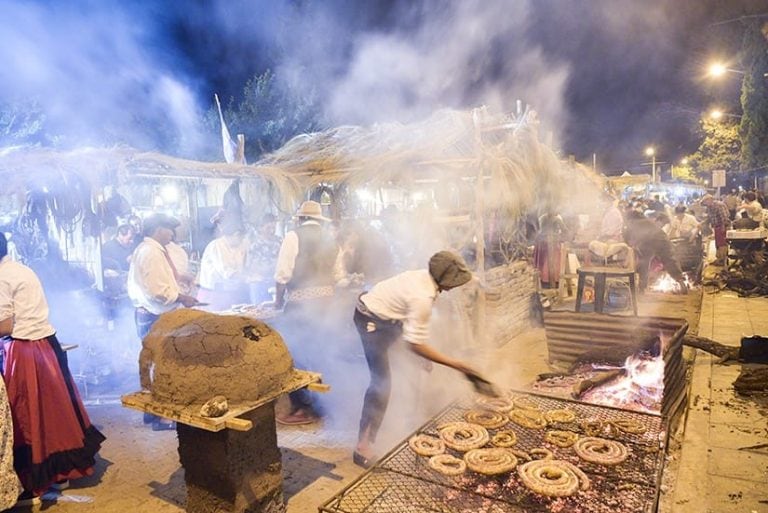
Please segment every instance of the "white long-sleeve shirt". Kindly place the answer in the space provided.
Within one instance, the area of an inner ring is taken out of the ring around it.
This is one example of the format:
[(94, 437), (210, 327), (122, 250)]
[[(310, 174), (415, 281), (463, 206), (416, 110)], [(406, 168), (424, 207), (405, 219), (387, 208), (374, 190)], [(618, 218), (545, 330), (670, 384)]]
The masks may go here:
[(0, 321), (13, 317), (13, 327), (11, 335), (12, 339), (39, 340), (55, 334), (55, 330), (48, 320), (49, 310), (41, 283), (34, 271), (26, 266), (12, 260), (6, 255), (0, 262)]
[(177, 273), (179, 275), (187, 274), (189, 270), (189, 256), (183, 247), (177, 243), (172, 241), (165, 248), (165, 249), (174, 265)]
[(231, 279), (237, 274), (243, 272), (245, 263), (248, 246), (245, 240), (241, 240), (239, 244), (231, 246), (223, 236), (210, 242), (206, 247), (201, 258), (199, 280), (200, 286), (211, 290), (216, 289), (217, 285)]
[(136, 249), (133, 254), (127, 280), (127, 292), (135, 307), (141, 307), (154, 314), (158, 315), (175, 309), (180, 306), (177, 302), (180, 291), (174, 272), (165, 249), (160, 243), (149, 237), (145, 237), (143, 241)]
[(361, 300), (373, 314), (383, 319), (401, 321), (403, 325), (403, 338), (408, 342), (415, 344), (427, 343), (429, 339), (429, 327), (433, 307), (438, 294), (438, 286), (427, 270), (416, 270), (404, 272), (378, 283), (367, 293), (362, 296)]

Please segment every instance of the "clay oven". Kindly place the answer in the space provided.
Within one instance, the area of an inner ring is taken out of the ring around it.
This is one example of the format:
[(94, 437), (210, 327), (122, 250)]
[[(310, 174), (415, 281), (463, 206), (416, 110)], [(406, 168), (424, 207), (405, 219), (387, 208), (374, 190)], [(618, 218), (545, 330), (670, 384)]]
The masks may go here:
[(218, 315), (196, 310), (181, 309), (162, 315), (144, 340), (140, 358), (140, 375), (142, 388), (150, 390), (154, 401), (169, 402), (179, 405), (202, 404), (217, 395), (225, 396), (230, 403), (247, 401), (281, 392), (292, 375), (293, 361), (280, 335), (264, 323), (248, 317)]
[[(261, 321), (249, 317), (221, 315), (182, 308), (161, 316), (144, 339), (140, 359), (140, 375), (143, 391), (123, 396), (122, 401), (125, 406), (177, 421), (180, 461), (184, 469), (187, 488), (187, 511), (191, 513), (225, 512), (232, 513), (281, 513), (286, 510), (283, 500), (281, 454), (277, 444), (274, 409), (274, 401), (279, 395), (319, 382), (319, 374), (294, 369), (292, 358), (279, 334)], [(219, 404), (214, 417), (209, 414), (211, 403)]]

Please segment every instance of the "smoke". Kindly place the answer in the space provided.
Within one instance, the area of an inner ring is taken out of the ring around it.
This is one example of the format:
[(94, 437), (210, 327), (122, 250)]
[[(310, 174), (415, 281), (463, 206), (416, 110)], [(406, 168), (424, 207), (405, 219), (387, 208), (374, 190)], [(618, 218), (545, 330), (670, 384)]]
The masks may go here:
[(185, 77), (171, 63), (175, 62), (168, 48), (158, 48), (158, 36), (153, 31), (152, 16), (140, 17), (125, 11), (118, 4), (88, 1), (75, 3), (3, 1), (3, 14), (0, 26), (0, 97), (10, 104), (34, 101), (44, 114), (40, 121), (47, 132), (58, 137), (55, 142), (68, 146), (124, 143), (144, 148), (155, 148), (171, 140), (180, 152), (188, 151), (199, 143), (195, 124), (196, 98)]
[(441, 108), (463, 109), (486, 105), (495, 111), (511, 111), (518, 99), (534, 107), (549, 129), (561, 128), (567, 118), (563, 102), (569, 71), (567, 63), (552, 60), (528, 36), (529, 2), (524, 0), (448, 2), (427, 0), (414, 5), (408, 2), (393, 6), (389, 16), (398, 22), (382, 20), (376, 29), (353, 32), (339, 51), (328, 51), (329, 47), (339, 46), (338, 38), (349, 33), (348, 17), (322, 10), (333, 8), (319, 5), (305, 17), (294, 21), (292, 31), (303, 35), (302, 40), (310, 43), (287, 45), (277, 72), (295, 87), (322, 87), (323, 104), (331, 125), (348, 124), (368, 124), (384, 121), (406, 122), (421, 119)]

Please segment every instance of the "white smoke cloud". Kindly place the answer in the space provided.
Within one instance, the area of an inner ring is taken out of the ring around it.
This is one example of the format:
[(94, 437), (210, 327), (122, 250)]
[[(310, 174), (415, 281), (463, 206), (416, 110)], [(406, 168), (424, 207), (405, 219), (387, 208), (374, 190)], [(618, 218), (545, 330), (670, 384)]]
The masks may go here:
[(195, 132), (193, 96), (183, 77), (160, 62), (148, 23), (110, 3), (91, 2), (76, 4), (37, 3), (7, 0), (2, 3), (2, 18), (0, 25), (0, 95), (4, 101), (36, 100), (46, 115), (46, 124), (55, 133), (64, 134), (70, 145), (93, 141), (116, 140), (145, 147), (157, 146), (147, 126), (167, 126), (169, 139), (178, 139), (185, 133), (184, 143), (193, 143), (196, 139), (187, 135)]
[[(312, 14), (307, 19), (295, 21), (292, 31), (302, 33), (311, 44), (289, 46), (278, 72), (290, 77), (301, 76), (301, 83), (323, 87), (327, 117), (334, 124), (368, 124), (380, 121), (410, 121), (423, 118), (439, 108), (469, 108), (485, 104), (495, 110), (512, 111), (518, 98), (538, 111), (548, 129), (565, 126), (564, 93), (569, 74), (568, 64), (553, 61), (528, 38), (530, 4), (525, 0), (505, 1), (501, 0), (483, 1), (473, 0), (460, 2), (426, 1), (393, 16), (402, 15), (404, 27), (394, 26), (387, 30), (351, 32), (349, 40), (342, 43), (338, 40), (349, 32), (349, 27), (339, 26), (346, 20), (326, 14)], [(347, 52), (327, 50), (335, 45), (346, 46)], [(316, 54), (322, 48), (326, 58)]]

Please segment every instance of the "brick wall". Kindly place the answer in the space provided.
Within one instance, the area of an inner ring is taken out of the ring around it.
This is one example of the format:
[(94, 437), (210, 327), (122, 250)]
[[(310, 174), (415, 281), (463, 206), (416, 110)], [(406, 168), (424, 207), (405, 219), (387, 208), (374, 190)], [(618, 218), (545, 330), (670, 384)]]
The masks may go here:
[(535, 283), (535, 270), (525, 261), (511, 263), (507, 265), (486, 270), (486, 282), (488, 286), (486, 293), (486, 335), (488, 343), (496, 347), (502, 346), (527, 329), (531, 326), (530, 315), (532, 298), (536, 290)]
[[(470, 353), (477, 350), (500, 347), (531, 327), (530, 314), (530, 307), (535, 288), (535, 270), (525, 262), (514, 262), (508, 265), (486, 270), (487, 289), (483, 291), (470, 285), (441, 293), (436, 304), (437, 313), (433, 318), (432, 333), (440, 348), (441, 341), (449, 341), (450, 351), (458, 350)], [(485, 292), (485, 323), (480, 330), (480, 316), (478, 310), (478, 294)], [(483, 341), (477, 335), (484, 332)]]

